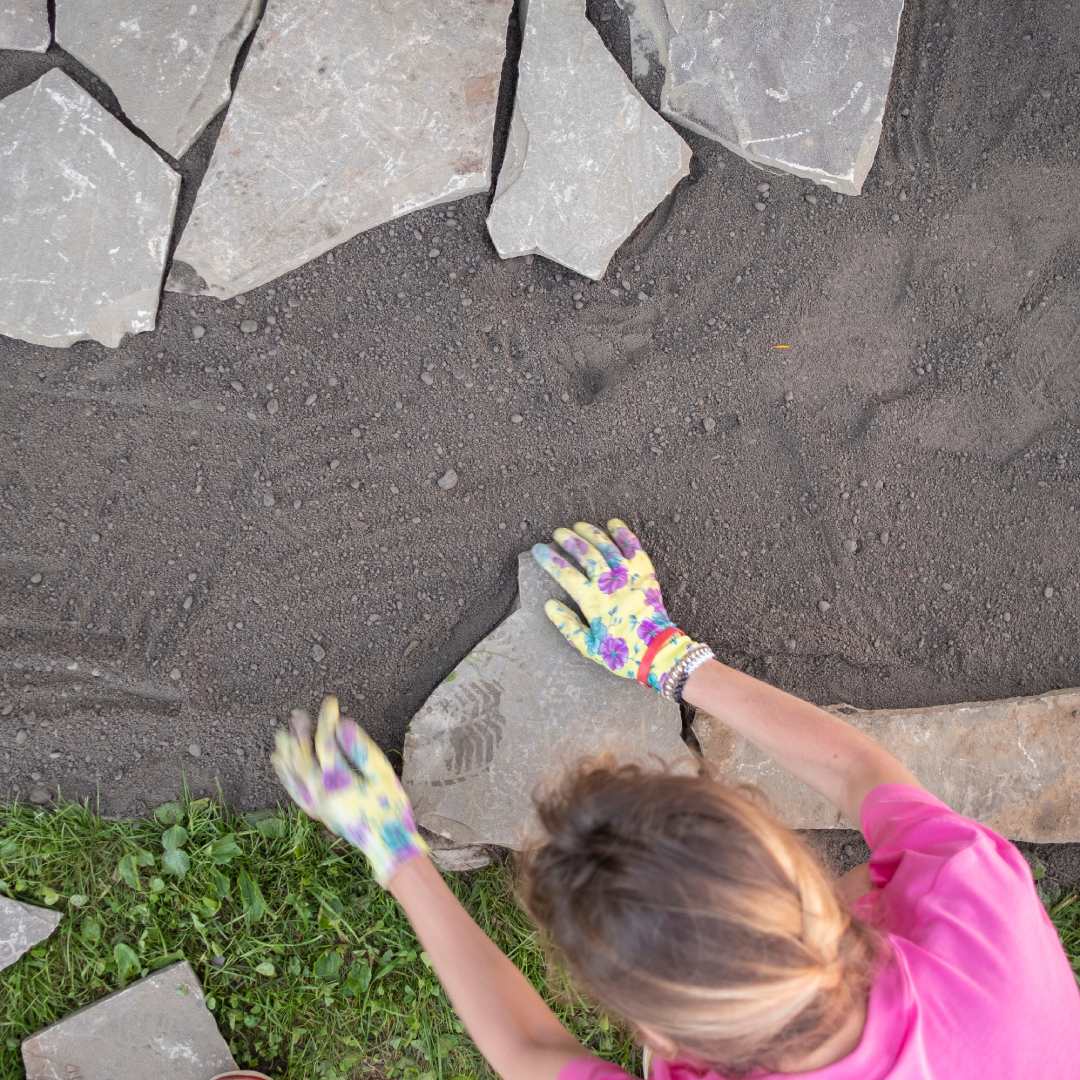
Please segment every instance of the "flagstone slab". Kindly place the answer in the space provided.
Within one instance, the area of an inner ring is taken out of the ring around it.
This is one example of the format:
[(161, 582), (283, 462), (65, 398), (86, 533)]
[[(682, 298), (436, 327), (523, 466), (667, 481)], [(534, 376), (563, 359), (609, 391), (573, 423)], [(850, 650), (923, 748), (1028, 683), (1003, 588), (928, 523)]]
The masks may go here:
[(27, 1080), (133, 1080), (150, 1077), (177, 1080), (211, 1080), (215, 1076), (237, 1066), (205, 1003), (201, 985), (186, 961), (162, 969), (48, 1027), (23, 1042), (22, 1053)]
[[(988, 824), (1009, 839), (1048, 843), (1080, 841), (1080, 688), (1034, 696), (915, 709), (863, 711), (843, 704), (828, 709), (874, 738), (900, 759), (928, 789), (960, 813)], [(706, 760), (730, 783), (751, 783), (763, 790), (783, 820), (794, 829), (852, 828), (832, 805), (727, 726), (699, 711), (693, 725)]]
[(512, 0), (443, 0), (439, 3), (355, 3), (350, 0), (268, 0), (189, 221), (176, 250), (167, 289), (228, 298), (276, 278), (374, 226), (431, 205), (489, 189), (494, 120)]
[(602, 277), (617, 248), (689, 172), (691, 151), (681, 137), (643, 100), (585, 16), (585, 0), (527, 0), (514, 108), (506, 152), (487, 223), (492, 241), (503, 259), (538, 253), (594, 280)]
[(181, 157), (230, 98), (230, 76), (238, 51), (256, 22), (260, 0), (56, 0), (56, 42), (99, 76), (111, 89), (129, 120), (172, 157)]
[(29, 86), (0, 102), (0, 333), (40, 345), (64, 347), (89, 338), (115, 348), (125, 335), (153, 329), (181, 178), (148, 145), (122, 125), (59, 69), (53, 69)]
[(33, 947), (50, 936), (63, 917), (59, 912), (26, 904), (0, 896), (0, 970), (10, 966)]
[(743, 0), (665, 0), (672, 30), (661, 107), (665, 116), (721, 143), (754, 163), (806, 177), (842, 193), (858, 195), (876, 154), (895, 55), (903, 0), (801, 0), (797, 3), (747, 3)]
[(12, 49), (42, 52), (47, 51), (51, 41), (47, 4), (44, 0), (0, 0), (0, 49)]
[[(544, 614), (543, 605), (548, 598), (569, 599), (527, 553), (518, 558), (519, 606), (456, 667), (413, 717), (405, 738), (403, 780), (420, 824), (441, 838), (439, 846), (493, 845), (519, 850), (533, 822), (532, 797), (537, 788), (583, 757), (611, 751), (622, 759), (656, 763), (653, 755), (678, 767), (696, 767), (682, 739), (680, 709), (636, 684), (615, 677), (568, 646)], [(446, 853), (466, 865), (476, 852)]]

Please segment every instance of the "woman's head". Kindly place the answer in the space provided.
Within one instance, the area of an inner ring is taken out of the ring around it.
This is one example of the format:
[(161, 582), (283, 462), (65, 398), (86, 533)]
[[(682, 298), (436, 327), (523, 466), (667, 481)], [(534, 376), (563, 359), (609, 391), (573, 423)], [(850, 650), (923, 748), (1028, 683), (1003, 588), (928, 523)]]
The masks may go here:
[(831, 1036), (866, 995), (879, 940), (871, 929), (848, 914), (830, 878), (802, 842), (746, 793), (706, 778), (652, 772), (604, 760), (585, 764), (537, 802), (542, 835), (523, 857), (521, 891), (525, 904), (573, 978), (602, 1005), (662, 1043), (729, 1073), (776, 1068), (811, 1052)]

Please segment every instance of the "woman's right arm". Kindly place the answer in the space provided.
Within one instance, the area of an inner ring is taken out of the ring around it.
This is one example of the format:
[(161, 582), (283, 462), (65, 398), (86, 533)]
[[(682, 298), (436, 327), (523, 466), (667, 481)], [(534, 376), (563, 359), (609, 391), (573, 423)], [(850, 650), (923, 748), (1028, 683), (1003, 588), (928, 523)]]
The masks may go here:
[(863, 798), (882, 783), (921, 786), (911, 772), (882, 746), (841, 719), (812, 704), (712, 659), (692, 672), (683, 689), (682, 699), (720, 720), (762, 749), (792, 774), (816, 790), (858, 827)]

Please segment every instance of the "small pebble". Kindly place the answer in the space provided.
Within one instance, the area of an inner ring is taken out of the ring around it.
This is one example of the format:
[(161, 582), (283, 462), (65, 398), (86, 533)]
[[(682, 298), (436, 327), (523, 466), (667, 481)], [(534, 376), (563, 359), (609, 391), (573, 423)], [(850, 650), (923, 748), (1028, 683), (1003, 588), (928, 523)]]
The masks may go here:
[(190, 594), (184, 598), (183, 605), (183, 611), (190, 611), (193, 604), (193, 598)]
[(831, 603), (826, 600), (819, 600), (817, 605), (819, 612), (823, 613), (827, 613), (831, 608)]
[(807, 203), (812, 206), (816, 206), (818, 201), (817, 196), (813, 194), (808, 194), (803, 197)]
[(1054, 588), (1048, 584), (1043, 590), (1043, 594), (1044, 598), (1048, 600), (1053, 598), (1054, 594)]
[(265, 407), (268, 414), (272, 416), (277, 414), (279, 410), (279, 404), (276, 398), (269, 398)]
[(759, 212), (765, 211), (767, 207), (766, 203), (761, 201), (757, 201), (754, 205), (755, 210)]
[(448, 491), (454, 488), (458, 482), (458, 475), (455, 470), (451, 468), (446, 471), (437, 481), (438, 486), (444, 491)]
[(204, 337), (206, 330), (204, 326), (197, 324), (192, 326), (191, 333), (194, 340), (199, 340)]
[(521, 424), (524, 418), (521, 414), (515, 413), (510, 416), (510, 422), (513, 424)]
[(716, 429), (717, 423), (714, 417), (705, 417), (702, 422), (703, 429), (708, 433), (712, 432)]
[(43, 579), (43, 575), (40, 573), (35, 573), (29, 579), (31, 584), (40, 584)]
[(244, 334), (252, 334), (258, 331), (258, 324), (255, 320), (249, 319), (244, 319), (239, 326), (240, 332)]
[(771, 188), (770, 184), (766, 182), (762, 182), (757, 185), (756, 190), (759, 194), (766, 195), (770, 192)]
[(850, 554), (856, 553), (858, 544), (856, 540), (850, 538), (843, 541), (843, 546), (845, 551)]
[(22, 746), (27, 742), (28, 734), (25, 729), (21, 729), (16, 732), (15, 739), (16, 746)]
[(172, 681), (179, 681), (181, 677), (181, 672), (179, 668), (173, 668), (170, 672), (169, 676)]
[(435, 380), (433, 374), (427, 370), (421, 372), (420, 379), (423, 384), (427, 386), (432, 386)]
[(312, 646), (311, 653), (312, 658), (316, 663), (320, 663), (325, 659), (326, 653), (324, 648), (319, 644), (317, 643)]
[(441, 253), (440, 249), (436, 248), (431, 248), (428, 253), (428, 257), (432, 259), (438, 259)]
[(890, 539), (890, 534), (888, 530), (883, 530), (879, 535), (879, 541), (882, 546), (888, 546)]
[(35, 805), (44, 805), (48, 803), (51, 797), (49, 791), (42, 787), (34, 787), (29, 794), (29, 801)]
[(199, 758), (201, 755), (201, 747), (196, 743), (192, 743), (187, 747), (189, 755), (195, 758)]

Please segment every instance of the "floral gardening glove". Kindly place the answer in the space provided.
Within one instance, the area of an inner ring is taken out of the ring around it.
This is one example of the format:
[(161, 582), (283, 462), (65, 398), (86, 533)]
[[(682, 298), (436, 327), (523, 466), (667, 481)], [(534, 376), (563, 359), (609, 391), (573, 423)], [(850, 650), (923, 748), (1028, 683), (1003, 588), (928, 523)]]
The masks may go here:
[(337, 697), (327, 695), (321, 706), (315, 732), (313, 755), (310, 716), (301, 710), (293, 711), (289, 733), (278, 731), (271, 763), (290, 796), (306, 813), (363, 851), (372, 865), (375, 878), (385, 887), (401, 864), (429, 850), (416, 829), (410, 802), (385, 755), (353, 720), (340, 717)]
[(550, 545), (536, 544), (531, 551), (535, 559), (575, 601), (587, 623), (583, 623), (576, 612), (557, 600), (549, 600), (545, 606), (546, 615), (578, 652), (622, 677), (647, 685), (671, 700), (679, 700), (683, 683), (693, 669), (713, 654), (710, 649), (691, 640), (677, 628), (667, 615), (653, 564), (628, 526), (618, 518), (607, 522), (610, 535), (590, 524), (579, 521), (572, 530), (560, 527), (553, 535), (562, 552)]

